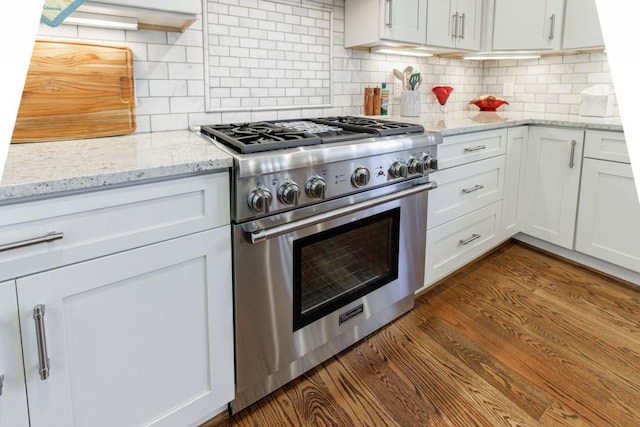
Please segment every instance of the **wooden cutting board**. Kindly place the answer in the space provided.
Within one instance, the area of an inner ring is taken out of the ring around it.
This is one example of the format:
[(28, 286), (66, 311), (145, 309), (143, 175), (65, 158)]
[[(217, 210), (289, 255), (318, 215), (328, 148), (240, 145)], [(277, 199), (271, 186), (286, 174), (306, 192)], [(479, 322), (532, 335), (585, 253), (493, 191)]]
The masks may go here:
[(11, 143), (63, 140), (121, 135), (134, 132), (136, 127), (135, 114), (134, 83), (131, 49), (124, 47), (72, 42), (46, 41), (38, 40), (35, 44)]

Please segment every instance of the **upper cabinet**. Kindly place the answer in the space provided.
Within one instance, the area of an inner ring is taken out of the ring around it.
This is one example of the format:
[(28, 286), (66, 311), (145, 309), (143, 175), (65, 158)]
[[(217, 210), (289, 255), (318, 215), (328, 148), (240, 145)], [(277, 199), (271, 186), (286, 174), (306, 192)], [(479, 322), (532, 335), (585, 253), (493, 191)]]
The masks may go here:
[(428, 46), (443, 47), (470, 50), (480, 50), (482, 19), (482, 0), (464, 0), (432, 1), (428, 1), (427, 16), (427, 25), (426, 42)]
[(92, 0), (92, 2), (100, 3), (104, 3), (116, 5), (142, 8), (151, 9), (162, 10), (171, 12), (190, 13), (196, 14), (201, 12), (201, 0), (182, 0), (178, 1), (172, 0)]
[(197, 20), (197, 15), (202, 12), (200, 0), (183, 0), (179, 1), (161, 0), (92, 0), (84, 3), (77, 9), (77, 13), (91, 13), (116, 17), (133, 18), (138, 22), (138, 28), (171, 31), (184, 31)]
[(495, 10), (494, 10), (492, 47), (493, 51), (508, 50), (557, 50), (561, 49), (562, 29), (564, 10), (564, 0), (495, 0)]
[(369, 47), (381, 44), (385, 42), (421, 45), (425, 44), (427, 19), (427, 0), (347, 0), (345, 4), (345, 28), (344, 43), (345, 47)]
[(565, 18), (564, 23), (562, 49), (568, 50), (573, 49), (583, 49), (604, 47), (604, 43), (597, 11), (595, 0), (566, 0)]

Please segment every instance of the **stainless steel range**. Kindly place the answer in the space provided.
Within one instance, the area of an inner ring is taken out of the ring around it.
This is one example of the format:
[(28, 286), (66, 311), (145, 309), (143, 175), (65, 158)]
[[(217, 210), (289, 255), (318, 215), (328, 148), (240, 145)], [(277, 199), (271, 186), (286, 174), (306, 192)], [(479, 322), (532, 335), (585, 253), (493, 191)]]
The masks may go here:
[(348, 116), (282, 121), (202, 126), (200, 132), (234, 157), (232, 185), (232, 211), (236, 356), (236, 396), (229, 409), (236, 413), (411, 309), (414, 304), (414, 291), (423, 285), (428, 191), (437, 186), (429, 180), (429, 172), (436, 168), (436, 146), (443, 140), (439, 134), (425, 132), (421, 125)]

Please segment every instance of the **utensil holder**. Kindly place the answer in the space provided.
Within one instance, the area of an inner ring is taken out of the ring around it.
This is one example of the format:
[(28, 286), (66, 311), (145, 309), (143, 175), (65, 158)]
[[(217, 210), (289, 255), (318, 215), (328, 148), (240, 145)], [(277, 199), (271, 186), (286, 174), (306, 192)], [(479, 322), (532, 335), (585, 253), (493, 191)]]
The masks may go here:
[(421, 112), (420, 95), (420, 91), (416, 90), (412, 91), (401, 91), (400, 108), (400, 115), (405, 116), (412, 117), (419, 116)]

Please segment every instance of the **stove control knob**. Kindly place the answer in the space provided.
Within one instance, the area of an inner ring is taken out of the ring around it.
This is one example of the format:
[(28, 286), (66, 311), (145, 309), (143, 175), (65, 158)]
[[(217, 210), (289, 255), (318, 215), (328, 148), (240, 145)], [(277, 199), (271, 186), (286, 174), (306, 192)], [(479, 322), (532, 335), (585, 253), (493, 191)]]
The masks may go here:
[(272, 200), (272, 196), (271, 192), (267, 189), (263, 187), (258, 187), (249, 193), (248, 202), (251, 209), (258, 213), (268, 213), (270, 204)]
[(324, 199), (327, 185), (325, 180), (319, 176), (314, 176), (307, 181), (305, 188), (307, 195), (312, 198), (317, 199)]
[(358, 167), (353, 173), (351, 179), (353, 185), (358, 188), (363, 187), (367, 185), (370, 179), (370, 172), (367, 168), (363, 167)]
[(406, 178), (408, 174), (408, 169), (406, 164), (400, 161), (394, 161), (390, 167), (389, 172), (389, 176), (392, 178), (397, 178), (402, 177)]
[(278, 196), (279, 200), (284, 204), (291, 205), (297, 205), (298, 200), (299, 188), (298, 184), (292, 181), (288, 181), (283, 184), (279, 187)]
[(409, 174), (425, 174), (432, 166), (432, 158), (430, 154), (422, 153), (419, 158), (411, 157), (408, 163), (408, 170)]

